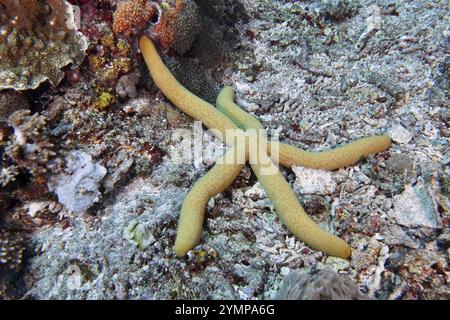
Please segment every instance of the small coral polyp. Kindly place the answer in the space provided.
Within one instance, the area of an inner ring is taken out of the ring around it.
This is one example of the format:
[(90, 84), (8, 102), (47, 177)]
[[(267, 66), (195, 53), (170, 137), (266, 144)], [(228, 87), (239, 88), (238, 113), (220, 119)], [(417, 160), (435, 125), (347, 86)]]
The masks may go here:
[(0, 230), (0, 269), (3, 267), (10, 270), (19, 270), (22, 264), (23, 260), (23, 255), (25, 250), (24, 241), (22, 237), (13, 232)]
[(37, 88), (42, 82), (49, 80), (52, 85), (57, 85), (65, 75), (61, 68), (71, 64), (76, 67), (82, 62), (89, 42), (77, 29), (73, 7), (65, 1), (57, 0), (47, 0), (43, 1), (33, 0), (0, 0), (0, 90), (7, 89), (24, 90)]

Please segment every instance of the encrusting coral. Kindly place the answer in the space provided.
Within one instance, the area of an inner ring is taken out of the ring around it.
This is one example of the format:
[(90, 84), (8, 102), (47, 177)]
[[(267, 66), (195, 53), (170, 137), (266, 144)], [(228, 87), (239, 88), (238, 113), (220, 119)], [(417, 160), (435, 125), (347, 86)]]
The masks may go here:
[(55, 192), (58, 197), (58, 201), (68, 209), (73, 212), (83, 212), (90, 208), (100, 197), (101, 193), (98, 189), (98, 184), (104, 177), (107, 171), (105, 167), (93, 161), (90, 155), (79, 150), (75, 150), (70, 153), (66, 159), (66, 166), (61, 172), (52, 175), (48, 182), (48, 189)]
[(11, 114), (16, 111), (22, 109), (29, 109), (29, 103), (25, 96), (21, 92), (10, 90), (0, 91), (0, 128), (7, 126), (8, 119)]
[(18, 270), (22, 264), (23, 260), (23, 254), (25, 250), (24, 241), (20, 236), (16, 235), (12, 232), (0, 230), (0, 267), (3, 266), (10, 270)]
[(37, 88), (43, 82), (48, 79), (53, 85), (57, 85), (64, 77), (64, 73), (61, 69), (70, 64), (74, 67), (78, 66), (83, 60), (88, 44), (87, 38), (77, 30), (74, 10), (70, 4), (64, 0), (0, 0), (0, 90), (5, 89), (24, 90)]
[[(261, 150), (261, 138), (250, 138), (247, 142), (244, 150), (236, 149), (235, 140), (232, 141), (233, 148), (225, 154), (225, 158), (232, 157), (235, 161), (215, 165), (211, 171), (196, 184), (186, 198), (181, 214), (175, 249), (177, 256), (183, 256), (199, 242), (202, 229), (206, 204), (210, 197), (226, 189), (237, 175), (236, 170), (242, 167), (236, 159), (239, 154), (243, 153), (245, 161), (252, 157), (251, 166), (287, 227), (299, 238), (312, 247), (323, 251), (328, 254), (346, 258), (351, 254), (350, 247), (341, 239), (321, 229), (305, 214), (289, 185), (278, 170), (265, 151), (256, 155), (248, 149), (252, 145), (257, 145)], [(224, 89), (218, 99), (218, 109), (188, 91), (174, 78), (161, 59), (152, 41), (145, 36), (140, 39), (139, 46), (154, 82), (171, 102), (196, 120), (201, 120), (208, 129), (217, 129), (216, 135), (223, 140), (227, 130), (245, 129), (250, 130), (261, 129), (262, 125), (253, 117), (241, 113), (236, 105), (232, 104), (233, 91), (229, 88)], [(287, 152), (280, 151), (279, 158), (279, 164), (304, 164), (314, 166), (314, 159), (318, 162), (323, 161), (325, 169), (337, 168), (335, 163), (330, 164), (328, 158), (331, 152), (334, 156), (338, 165), (343, 166), (352, 164), (371, 153), (384, 150), (390, 146), (391, 140), (387, 135), (362, 139), (346, 146), (323, 153), (311, 153), (316, 158), (305, 162), (303, 155), (305, 151), (299, 150), (294, 147)], [(286, 148), (284, 144), (280, 144), (280, 149)]]
[(113, 30), (116, 34), (123, 33), (128, 36), (131, 33), (132, 29), (139, 29), (143, 27), (154, 15), (155, 11), (150, 3), (146, 0), (126, 0), (128, 1), (119, 2), (113, 16)]
[(173, 8), (166, 2), (162, 4), (163, 10), (160, 18), (153, 31), (162, 46), (166, 48), (172, 48), (177, 54), (182, 55), (191, 49), (192, 44), (200, 32), (201, 30), (201, 25), (199, 11), (197, 4), (192, 0), (176, 0)]

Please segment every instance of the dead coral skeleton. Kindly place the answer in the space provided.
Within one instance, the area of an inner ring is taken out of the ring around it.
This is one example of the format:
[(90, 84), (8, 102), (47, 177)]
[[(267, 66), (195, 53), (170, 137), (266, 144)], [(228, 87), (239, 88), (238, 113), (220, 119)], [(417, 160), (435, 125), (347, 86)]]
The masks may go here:
[(297, 271), (290, 272), (283, 280), (282, 286), (276, 294), (274, 298), (280, 300), (370, 300), (371, 298), (362, 293), (356, 286), (349, 277), (345, 275), (341, 275), (329, 268), (326, 268), (321, 270), (316, 270), (310, 273), (301, 273)]
[(18, 110), (11, 115), (8, 120), (8, 124), (14, 129), (14, 134), (11, 140), (6, 143), (5, 150), (6, 158), (10, 158), (13, 163), (11, 167), (2, 168), (2, 176), (6, 179), (1, 183), (5, 185), (10, 181), (14, 180), (13, 175), (19, 171), (23, 171), (31, 173), (35, 177), (47, 172), (47, 163), (56, 154), (53, 150), (54, 145), (49, 141), (45, 118), (37, 114), (30, 115), (30, 110)]

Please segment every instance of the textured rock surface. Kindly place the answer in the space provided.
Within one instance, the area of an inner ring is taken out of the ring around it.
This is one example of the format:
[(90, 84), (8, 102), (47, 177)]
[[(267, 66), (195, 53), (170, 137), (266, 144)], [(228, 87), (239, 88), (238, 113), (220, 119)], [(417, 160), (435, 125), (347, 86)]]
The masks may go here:
[(442, 224), (439, 218), (439, 213), (437, 210), (437, 206), (430, 194), (423, 185), (417, 185), (415, 186), (407, 185), (403, 193), (393, 198), (393, 210), (392, 215), (399, 224), (409, 227), (418, 227), (441, 228)]
[(352, 283), (351, 279), (344, 275), (340, 275), (331, 269), (327, 268), (314, 272), (310, 274), (306, 273), (294, 272), (289, 273), (283, 280), (282, 286), (279, 290), (274, 299), (289, 300), (369, 300), (369, 297), (365, 295)]
[(292, 169), (296, 176), (296, 184), (299, 188), (301, 193), (306, 194), (331, 194), (335, 192), (337, 185), (332, 173), (328, 171), (312, 169), (294, 166)]
[(21, 109), (29, 109), (29, 104), (26, 98), (21, 94), (17, 92), (13, 91), (6, 90), (1, 92), (0, 93), (0, 127), (5, 126), (7, 123), (9, 116), (14, 112)]
[(389, 131), (393, 141), (398, 143), (405, 144), (409, 143), (413, 137), (413, 134), (406, 130), (403, 126), (399, 125), (397, 125), (392, 128)]
[(84, 152), (76, 150), (70, 153), (67, 159), (67, 164), (62, 173), (53, 176), (49, 183), (49, 190), (55, 192), (58, 197), (58, 201), (71, 211), (76, 212), (83, 212), (90, 208), (94, 203), (98, 201), (100, 196), (99, 183), (106, 174), (106, 168), (93, 161), (90, 155)]

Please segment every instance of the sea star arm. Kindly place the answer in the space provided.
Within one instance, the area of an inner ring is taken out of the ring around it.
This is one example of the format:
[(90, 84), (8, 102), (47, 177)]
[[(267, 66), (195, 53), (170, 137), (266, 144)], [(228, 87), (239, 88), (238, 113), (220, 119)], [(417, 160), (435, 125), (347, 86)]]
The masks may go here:
[[(325, 252), (326, 254), (343, 258), (349, 258), (351, 251), (349, 245), (343, 240), (319, 227), (306, 213), (302, 207), (292, 189), (279, 170), (267, 154), (259, 157), (258, 162), (251, 164), (252, 169), (266, 192), (281, 220), (292, 233), (312, 248)], [(265, 174), (266, 170), (273, 171), (273, 174)]]
[[(279, 163), (287, 167), (295, 165), (311, 168), (331, 170), (351, 165), (373, 153), (383, 151), (390, 147), (391, 143), (390, 137), (385, 135), (362, 138), (335, 149), (317, 152), (313, 152), (305, 151), (293, 146), (283, 143), (270, 141), (268, 144), (269, 155), (272, 150), (279, 149)], [(221, 111), (238, 125), (242, 127), (242, 122), (250, 123), (253, 128), (262, 128), (261, 123), (254, 117), (240, 108), (239, 106), (234, 103), (234, 90), (230, 87), (226, 87), (221, 90), (216, 102), (217, 109)]]
[[(306, 213), (302, 207), (292, 189), (277, 167), (272, 161), (266, 152), (255, 152), (251, 149), (249, 157), (251, 167), (268, 196), (272, 202), (276, 211), (283, 222), (292, 233), (311, 247), (337, 257), (346, 258), (350, 255), (351, 251), (349, 245), (343, 240), (319, 227)], [(218, 108), (233, 119), (247, 132), (254, 130), (261, 130), (262, 126), (256, 119), (246, 112), (241, 112), (241, 108), (235, 104), (227, 104), (226, 108), (223, 108), (223, 104), (218, 103)], [(266, 146), (266, 135), (249, 134), (249, 145), (258, 146)]]
[(383, 151), (389, 148), (391, 144), (391, 138), (386, 135), (380, 135), (361, 138), (349, 143), (331, 150), (317, 151), (308, 151), (302, 150), (294, 146), (279, 142), (270, 142), (268, 150), (270, 152), (274, 148), (278, 148), (280, 163), (286, 167), (299, 166), (316, 169), (331, 170), (337, 169), (352, 165), (361, 160), (366, 158), (371, 154)]
[(202, 232), (206, 205), (209, 199), (215, 195), (225, 190), (233, 182), (245, 165), (245, 155), (242, 154), (245, 150), (233, 147), (208, 171), (208, 173), (196, 182), (185, 198), (182, 206), (175, 244), (175, 251), (177, 256), (184, 256), (190, 250), (196, 246), (200, 241)]
[(212, 105), (190, 92), (178, 82), (165, 65), (157, 51), (155, 45), (148, 37), (142, 36), (139, 42), (140, 49), (153, 80), (157, 86), (171, 102), (181, 110), (196, 120), (202, 121), (205, 126), (210, 129), (215, 129), (219, 131), (223, 137), (217, 135), (222, 141), (225, 136), (227, 129), (238, 129), (237, 125)]

